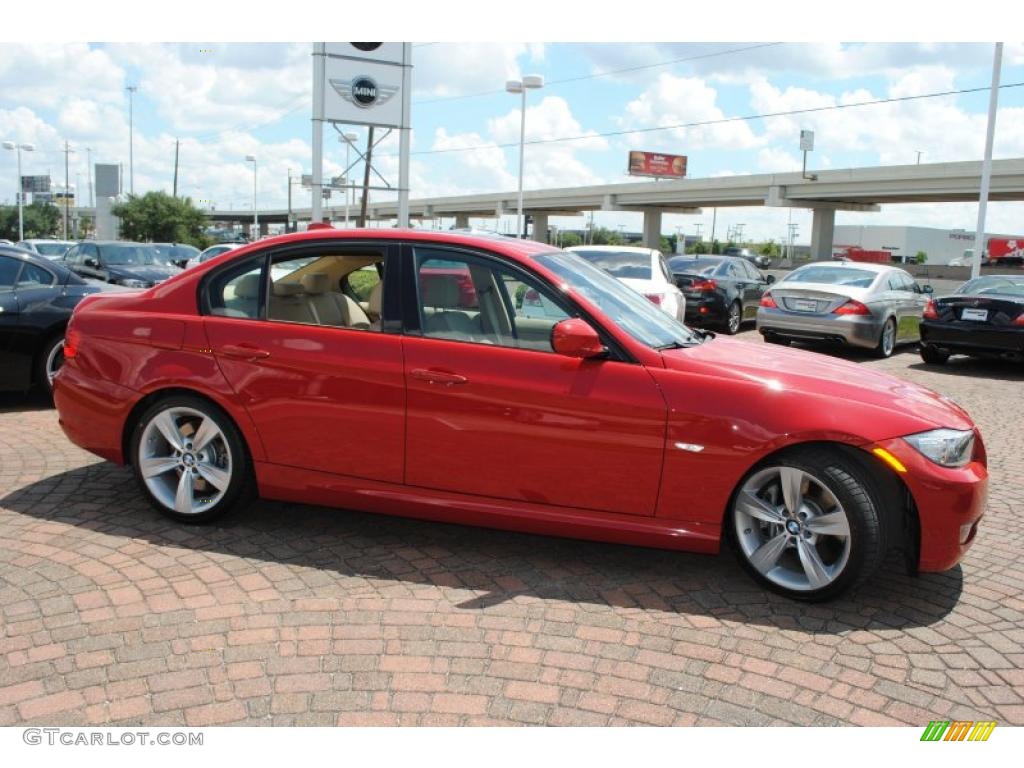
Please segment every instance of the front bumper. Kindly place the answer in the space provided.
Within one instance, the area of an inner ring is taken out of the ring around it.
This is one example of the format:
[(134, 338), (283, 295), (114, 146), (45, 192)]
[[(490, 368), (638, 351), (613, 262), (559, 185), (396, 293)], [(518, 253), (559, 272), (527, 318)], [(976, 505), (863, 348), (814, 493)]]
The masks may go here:
[[(920, 546), (918, 556), (918, 569), (923, 572), (938, 572), (948, 570), (960, 562), (974, 541), (984, 511), (987, 495), (988, 473), (983, 461), (975, 460), (964, 467), (952, 468), (943, 467), (929, 460), (901, 438), (894, 438), (869, 447), (869, 451), (876, 447), (884, 448), (899, 460), (908, 471), (898, 474), (905, 483), (917, 508), (920, 526)], [(980, 436), (976, 436), (976, 456), (985, 455)]]
[(821, 314), (815, 313), (801, 314), (775, 308), (759, 307), (757, 315), (757, 329), (763, 335), (774, 335), (795, 340), (826, 341), (840, 342), (852, 346), (866, 348), (874, 348), (878, 343), (884, 321), (876, 316)]
[(1001, 328), (966, 322), (945, 322), (923, 321), (920, 326), (921, 340), (922, 344), (946, 350), (954, 353), (959, 352), (998, 355), (1017, 357), (1024, 357), (1024, 328)]

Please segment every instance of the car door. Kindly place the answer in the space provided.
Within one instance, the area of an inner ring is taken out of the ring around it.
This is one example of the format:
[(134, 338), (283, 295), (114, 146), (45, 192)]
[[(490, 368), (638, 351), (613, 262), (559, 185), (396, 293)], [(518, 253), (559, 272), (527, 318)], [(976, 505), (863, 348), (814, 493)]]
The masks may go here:
[[(297, 245), (229, 264), (213, 271), (203, 284), (205, 327), (210, 346), (227, 381), (240, 394), (261, 438), (270, 463), (401, 484), (404, 460), (405, 394), (401, 340), (397, 323), (389, 324), (388, 311), (374, 324), (354, 300), (343, 294), (342, 282), (348, 273), (368, 264), (383, 263), (382, 293), (390, 290), (391, 246), (373, 243), (329, 244)], [(383, 307), (397, 300), (384, 296)]]
[[(553, 353), (550, 329), (577, 311), (540, 279), (496, 255), (425, 244), (408, 245), (403, 255), (406, 334), (403, 341), (407, 387), (406, 484), (479, 496), (624, 514), (654, 515), (657, 498), (667, 414), (665, 400), (644, 367), (622, 359), (581, 360)], [(540, 295), (550, 310), (543, 315), (521, 316), (514, 296)]]
[(740, 267), (746, 272), (747, 278), (744, 288), (744, 314), (747, 319), (755, 318), (761, 297), (768, 286), (767, 279), (756, 266), (748, 262), (741, 262)]
[(21, 260), (0, 254), (0, 390), (15, 390), (27, 388), (30, 380), (31, 368), (31, 359), (26, 360), (20, 352), (21, 317), (18, 299), (15, 287), (21, 266)]

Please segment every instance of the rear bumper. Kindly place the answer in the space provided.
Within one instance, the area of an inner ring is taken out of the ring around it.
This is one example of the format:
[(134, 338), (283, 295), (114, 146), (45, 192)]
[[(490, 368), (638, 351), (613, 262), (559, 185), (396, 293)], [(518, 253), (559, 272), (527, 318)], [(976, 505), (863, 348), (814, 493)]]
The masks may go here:
[(976, 323), (953, 322), (943, 323), (924, 321), (920, 326), (922, 344), (955, 352), (970, 352), (999, 355), (1024, 356), (1024, 329), (995, 328)]
[(908, 471), (899, 475), (903, 479), (915, 502), (920, 522), (920, 547), (918, 557), (918, 569), (923, 572), (936, 572), (948, 570), (960, 562), (975, 540), (979, 522), (983, 516), (987, 495), (988, 473), (982, 462), (974, 461), (962, 468), (947, 468), (939, 466), (922, 455), (902, 439), (895, 438), (868, 448), (882, 447), (898, 458)]
[(85, 377), (73, 363), (64, 363), (54, 381), (53, 397), (59, 416), (59, 423), (69, 440), (80, 447), (114, 463), (124, 464), (122, 441), (123, 428), (132, 405), (141, 396), (134, 391), (97, 377)]
[(727, 311), (724, 298), (717, 294), (709, 296), (686, 296), (686, 308), (685, 315), (687, 324), (699, 325), (709, 323), (721, 324), (727, 320)]
[(878, 343), (882, 327), (883, 320), (874, 316), (846, 315), (799, 314), (778, 309), (759, 307), (757, 315), (757, 329), (763, 335), (774, 335), (787, 338), (839, 342), (852, 346), (866, 348), (874, 348)]

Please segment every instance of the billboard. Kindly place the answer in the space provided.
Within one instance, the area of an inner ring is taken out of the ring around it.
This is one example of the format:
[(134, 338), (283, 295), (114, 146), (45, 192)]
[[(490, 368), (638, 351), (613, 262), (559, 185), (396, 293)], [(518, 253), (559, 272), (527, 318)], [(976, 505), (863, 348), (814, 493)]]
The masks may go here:
[(22, 192), (28, 194), (37, 195), (46, 194), (51, 192), (51, 179), (49, 175), (23, 175), (21, 178), (22, 188)]
[(686, 176), (687, 157), (674, 155), (641, 151), (629, 151), (628, 175), (662, 178), (682, 178)]
[(120, 194), (120, 167), (116, 164), (101, 164), (97, 163), (94, 168), (95, 172), (95, 194), (97, 198), (104, 198), (115, 197)]
[(410, 124), (402, 91), (410, 64), (409, 47), (403, 43), (325, 43), (322, 58), (324, 68), (323, 111), (322, 120), (385, 127), (407, 128)]

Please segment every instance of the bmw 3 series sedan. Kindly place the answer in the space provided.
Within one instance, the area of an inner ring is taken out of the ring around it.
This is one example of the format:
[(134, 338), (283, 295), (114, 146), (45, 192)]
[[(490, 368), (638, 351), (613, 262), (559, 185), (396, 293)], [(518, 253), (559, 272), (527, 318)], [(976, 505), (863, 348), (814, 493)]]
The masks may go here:
[[(108, 460), (132, 465), (141, 492), (159, 512), (184, 523), (208, 522), (262, 498), (708, 554), (730, 541), (743, 567), (763, 586), (805, 601), (831, 598), (869, 577), (890, 550), (902, 550), (913, 571), (944, 571), (965, 557), (983, 514), (987, 477), (985, 447), (969, 415), (949, 400), (915, 384), (811, 352), (770, 348), (688, 328), (584, 258), (531, 241), (408, 230), (317, 230), (260, 241), (193, 268), (145, 291), (84, 299), (72, 318), (54, 391), (61, 427), (74, 443)], [(531, 316), (521, 314), (515, 296), (533, 291), (551, 308)]]
[(920, 321), (932, 286), (921, 286), (904, 270), (886, 265), (846, 262), (817, 262), (800, 267), (779, 281), (762, 297), (757, 315), (757, 328), (767, 342), (787, 345), (792, 341), (828, 341), (871, 350), (879, 357), (890, 357), (898, 344), (918, 341)]

